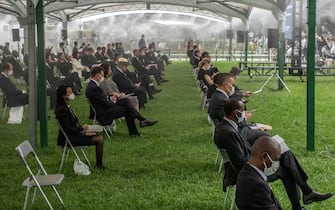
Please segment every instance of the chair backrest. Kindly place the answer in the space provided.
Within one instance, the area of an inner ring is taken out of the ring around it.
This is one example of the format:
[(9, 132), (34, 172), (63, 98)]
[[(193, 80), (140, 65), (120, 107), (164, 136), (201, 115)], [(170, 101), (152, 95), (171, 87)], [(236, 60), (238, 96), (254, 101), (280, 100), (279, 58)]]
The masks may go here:
[(29, 141), (27, 140), (21, 143), (21, 144), (17, 146), (15, 150), (16, 150), (22, 162), (28, 170), (30, 172), (31, 176), (35, 176), (34, 175), (26, 159), (26, 158), (31, 152), (35, 159), (38, 164), (39, 169), (46, 175), (48, 175), (47, 174), (43, 166), (36, 153), (32, 147)]
[(79, 156), (78, 155), (75, 151), (73, 146), (68, 136), (65, 132), (63, 128), (57, 118), (56, 121), (56, 122), (60, 130), (64, 136), (65, 138), (65, 143), (64, 147), (66, 147), (68, 145), (70, 146), (75, 155), (78, 160), (80, 160)]
[(226, 150), (224, 149), (220, 149), (220, 152), (223, 159), (223, 163), (225, 163), (230, 162), (230, 159), (228, 154)]
[(5, 93), (1, 88), (0, 86), (0, 91), (2, 94), (3, 99), (2, 106), (3, 107), (7, 107), (8, 103), (7, 98)]
[(226, 150), (227, 149), (220, 149), (220, 152), (222, 157), (223, 163), (230, 163), (230, 164), (232, 167), (235, 172), (236, 170), (236, 169), (230, 160), (228, 153)]
[(199, 80), (199, 87), (204, 94), (207, 95), (208, 89), (208, 88), (205, 84), (203, 80)]
[(94, 125), (97, 121), (96, 116), (97, 118), (97, 114), (95, 108), (94, 109), (93, 105), (89, 99), (90, 98), (86, 98), (86, 100), (87, 100), (90, 107), (90, 120), (91, 118), (91, 114), (93, 114), (93, 123)]

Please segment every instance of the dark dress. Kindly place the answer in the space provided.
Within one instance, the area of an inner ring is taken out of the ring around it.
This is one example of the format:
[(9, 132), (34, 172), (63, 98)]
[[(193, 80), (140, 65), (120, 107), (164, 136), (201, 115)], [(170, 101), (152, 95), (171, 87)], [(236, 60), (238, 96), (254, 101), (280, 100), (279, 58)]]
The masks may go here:
[[(71, 108), (72, 107), (58, 107), (56, 110), (56, 118), (69, 138), (73, 146), (75, 146), (94, 145), (93, 142), (93, 136), (86, 136), (82, 133), (83, 129), (81, 125), (80, 125), (76, 116), (74, 112)], [(66, 141), (65, 137), (61, 131), (60, 129), (59, 131), (57, 145), (64, 146)]]
[[(207, 98), (210, 98), (216, 89), (216, 85), (214, 84), (210, 85), (210, 83), (209, 85), (205, 78), (205, 75), (209, 75), (207, 76), (212, 77), (211, 71), (207, 70), (207, 71), (203, 69), (199, 69), (198, 74), (198, 80), (204, 81), (203, 82), (207, 87), (208, 88), (207, 93)], [(211, 94), (208, 94), (209, 93)]]

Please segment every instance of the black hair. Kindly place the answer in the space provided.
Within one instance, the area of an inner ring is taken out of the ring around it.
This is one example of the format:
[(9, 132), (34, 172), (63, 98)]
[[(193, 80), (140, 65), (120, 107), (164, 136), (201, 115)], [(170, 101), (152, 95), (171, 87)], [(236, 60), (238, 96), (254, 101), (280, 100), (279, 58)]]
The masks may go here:
[(104, 62), (100, 65), (103, 69), (104, 73), (104, 77), (108, 78), (106, 77), (108, 77), (108, 73), (110, 66), (111, 65), (105, 62)]
[(206, 51), (204, 52), (203, 52), (201, 56), (202, 58), (207, 57), (209, 57), (209, 53)]
[(7, 62), (6, 62), (2, 64), (2, 71), (9, 70), (10, 68), (10, 64)]
[(232, 76), (231, 74), (227, 73), (220, 73), (216, 74), (213, 80), (214, 83), (218, 85), (222, 85), (227, 82), (228, 82), (228, 81)]
[(230, 99), (226, 104), (225, 103), (224, 110), (226, 115), (230, 115), (230, 114), (234, 113), (235, 110), (239, 110), (240, 108), (240, 100), (235, 98)]
[(105, 70), (103, 68), (99, 66), (96, 66), (92, 68), (91, 73), (91, 77), (93, 77), (100, 73), (102, 73), (100, 72)]
[(230, 71), (230, 74), (234, 75), (233, 76), (237, 75), (241, 73), (241, 69), (238, 67), (237, 66), (233, 66)]
[(65, 101), (64, 97), (66, 94), (66, 92), (68, 88), (72, 88), (71, 85), (62, 85), (57, 88), (56, 101), (55, 113), (56, 113), (58, 109), (65, 107), (67, 107), (67, 103)]

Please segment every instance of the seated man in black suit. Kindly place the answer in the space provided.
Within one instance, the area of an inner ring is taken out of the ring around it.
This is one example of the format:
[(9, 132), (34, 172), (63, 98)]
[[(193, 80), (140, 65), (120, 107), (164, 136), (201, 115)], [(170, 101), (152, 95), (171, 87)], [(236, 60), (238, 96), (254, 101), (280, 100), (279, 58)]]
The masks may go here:
[(59, 53), (58, 58), (56, 65), (61, 74), (65, 79), (69, 81), (73, 88), (73, 92), (77, 95), (81, 95), (81, 89), (82, 87), (80, 79), (78, 73), (72, 71), (72, 63), (67, 60), (66, 61), (65, 54), (63, 53)]
[(125, 93), (128, 94), (134, 93), (138, 98), (140, 108), (144, 108), (145, 106), (144, 105), (147, 101), (146, 93), (144, 88), (142, 87), (141, 83), (135, 83), (131, 80), (127, 74), (128, 70), (128, 60), (125, 58), (120, 57), (117, 63), (117, 67), (115, 71), (113, 71), (112, 79), (117, 85), (120, 91)]
[(267, 181), (266, 173), (270, 170), (276, 171), (279, 166), (279, 161), (281, 153), (280, 145), (269, 137), (264, 136), (257, 139), (253, 145), (251, 149), (251, 154), (248, 163), (242, 168), (237, 177), (236, 186), (236, 195), (235, 202), (239, 210), (280, 210), (282, 209), (279, 203), (275, 197)]
[(18, 89), (13, 83), (10, 79), (9, 76), (13, 74), (13, 67), (11, 63), (3, 63), (2, 66), (2, 71), (0, 75), (0, 87), (5, 95), (6, 95), (7, 101), (9, 107), (13, 107), (22, 106), (28, 104), (28, 95), (26, 91)]
[(118, 96), (111, 96), (111, 100), (108, 100), (108, 97), (104, 94), (102, 89), (99, 86), (100, 81), (102, 81), (104, 77), (104, 71), (102, 67), (97, 66), (92, 68), (90, 81), (87, 85), (86, 90), (86, 96), (90, 101), (95, 109), (97, 114), (97, 120), (103, 125), (107, 125), (112, 124), (113, 120), (124, 116), (125, 117), (129, 133), (132, 136), (140, 136), (135, 124), (134, 119), (138, 119), (140, 122), (140, 127), (151, 126), (157, 123), (159, 121), (150, 121), (141, 116), (134, 108), (130, 102), (128, 98), (119, 99), (114, 97)]
[(9, 117), (7, 123), (10, 124), (19, 124), (22, 122), (23, 114), (23, 105), (29, 104), (28, 103), (28, 95), (26, 91), (18, 89), (12, 82), (9, 77), (9, 76), (13, 74), (13, 67), (11, 63), (3, 63), (2, 66), (2, 71), (0, 75), (0, 89), (2, 89), (3, 93), (7, 100), (7, 103), (8, 107), (11, 107), (9, 114)]
[(133, 51), (134, 54), (133, 63), (132, 63), (134, 67), (139, 75), (139, 76), (144, 75), (153, 75), (158, 85), (159, 85), (164, 82), (168, 82), (168, 80), (163, 79), (162, 76), (162, 72), (159, 71), (158, 66), (155, 62), (151, 60), (149, 54), (146, 53), (147, 49), (148, 48), (142, 48), (141, 50), (137, 50), (137, 49)]
[[(245, 107), (243, 102), (237, 99), (231, 99), (225, 104), (224, 109), (225, 115), (221, 122), (216, 126), (214, 138), (217, 148), (226, 150), (229, 156), (230, 162), (225, 163), (225, 171), (223, 179), (223, 183), (224, 191), (227, 186), (236, 184), (236, 179), (239, 172), (248, 161), (251, 149), (251, 145), (248, 141), (246, 136), (242, 135), (239, 129), (238, 124), (245, 120)], [(269, 181), (273, 181), (279, 179), (281, 179), (291, 202), (293, 210), (299, 210), (304, 209), (300, 203), (300, 193), (298, 187), (298, 185), (303, 194), (303, 200), (304, 204), (309, 204), (313, 202), (324, 200), (331, 197), (334, 193), (321, 194), (315, 191), (308, 185), (307, 181), (308, 177), (293, 154), (290, 150), (283, 150), (279, 160), (280, 164), (279, 170), (272, 175), (268, 174)], [(265, 131), (262, 135), (269, 136)]]
[(208, 114), (213, 121), (215, 125), (224, 118), (224, 105), (229, 101), (229, 97), (234, 93), (234, 88), (235, 82), (233, 78), (230, 74), (226, 73), (218, 73), (214, 78), (213, 82), (217, 85), (217, 87), (213, 94), (212, 93), (211, 99), (209, 102)]

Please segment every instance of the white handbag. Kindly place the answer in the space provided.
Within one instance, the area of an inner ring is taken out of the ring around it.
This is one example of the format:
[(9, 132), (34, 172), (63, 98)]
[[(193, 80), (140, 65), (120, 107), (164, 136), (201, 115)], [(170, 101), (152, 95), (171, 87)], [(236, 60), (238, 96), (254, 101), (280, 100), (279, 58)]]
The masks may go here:
[(80, 175), (90, 175), (91, 173), (88, 166), (84, 163), (81, 161), (77, 159), (75, 159), (73, 166), (74, 172), (75, 174)]

